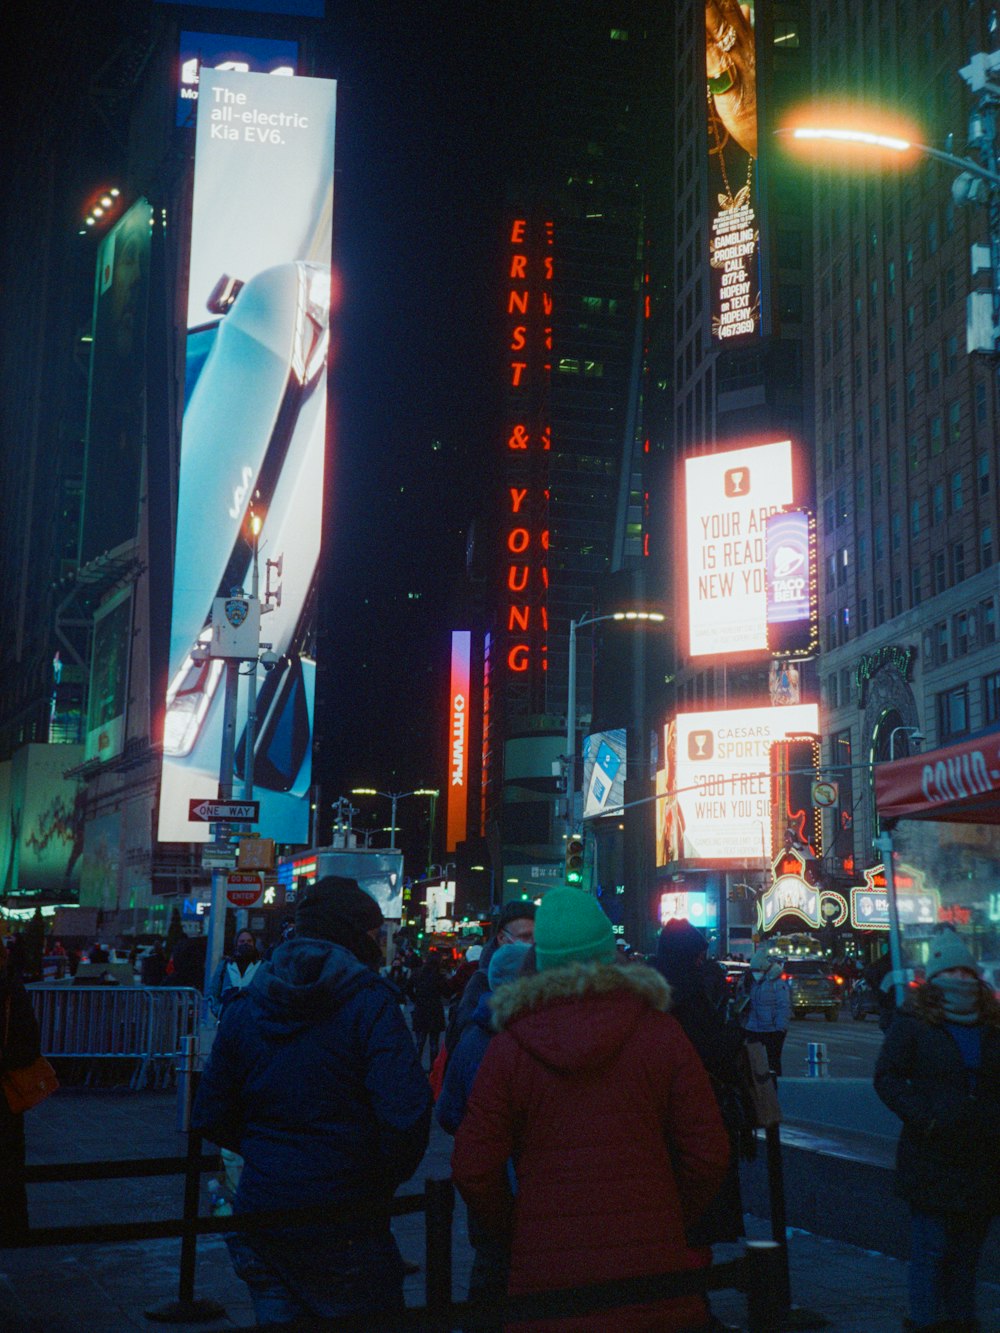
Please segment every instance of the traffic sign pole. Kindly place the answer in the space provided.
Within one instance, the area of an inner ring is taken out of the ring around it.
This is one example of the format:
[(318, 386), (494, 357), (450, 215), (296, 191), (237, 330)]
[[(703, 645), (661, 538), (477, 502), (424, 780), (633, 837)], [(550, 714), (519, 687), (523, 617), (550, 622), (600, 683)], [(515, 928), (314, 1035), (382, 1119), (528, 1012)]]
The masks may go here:
[[(225, 658), (225, 688), (222, 741), (219, 776), (219, 802), (232, 801), (240, 660), (233, 658)], [(208, 995), (214, 975), (223, 956), (225, 935), (227, 870), (213, 867), (211, 905), (206, 962), (204, 993)], [(228, 841), (229, 822), (220, 819), (217, 843)]]

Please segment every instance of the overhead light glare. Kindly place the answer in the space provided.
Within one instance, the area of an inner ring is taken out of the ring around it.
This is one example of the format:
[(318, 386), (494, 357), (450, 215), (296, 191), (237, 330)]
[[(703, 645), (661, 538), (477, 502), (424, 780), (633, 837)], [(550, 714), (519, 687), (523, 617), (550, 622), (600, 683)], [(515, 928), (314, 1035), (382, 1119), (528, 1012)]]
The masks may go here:
[(862, 144), (868, 146), (885, 148), (893, 151), (904, 152), (914, 147), (910, 141), (893, 136), (878, 134), (866, 131), (845, 128), (800, 127), (793, 129), (793, 138), (800, 140), (829, 140), (838, 142)]

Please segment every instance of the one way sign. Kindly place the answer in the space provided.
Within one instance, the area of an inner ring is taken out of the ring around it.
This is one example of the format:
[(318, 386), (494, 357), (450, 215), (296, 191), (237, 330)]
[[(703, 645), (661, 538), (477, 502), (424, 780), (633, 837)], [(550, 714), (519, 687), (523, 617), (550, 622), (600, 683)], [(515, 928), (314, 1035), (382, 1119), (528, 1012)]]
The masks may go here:
[(200, 822), (230, 821), (235, 822), (257, 822), (259, 818), (259, 801), (247, 801), (243, 802), (211, 800), (194, 800), (189, 800), (189, 822)]

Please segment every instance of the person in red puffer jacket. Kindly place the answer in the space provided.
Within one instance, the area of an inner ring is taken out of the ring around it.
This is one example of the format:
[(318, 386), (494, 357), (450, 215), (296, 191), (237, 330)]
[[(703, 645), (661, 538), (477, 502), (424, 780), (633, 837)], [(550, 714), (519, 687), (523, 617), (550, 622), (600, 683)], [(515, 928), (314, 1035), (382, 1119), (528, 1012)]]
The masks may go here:
[[(686, 1245), (685, 1232), (707, 1207), (725, 1179), (730, 1146), (705, 1069), (680, 1026), (669, 1013), (670, 988), (652, 968), (616, 964), (612, 926), (593, 898), (574, 888), (550, 889), (539, 907), (535, 925), (536, 973), (504, 987), (493, 1003), (496, 1036), (487, 1049), (456, 1136), (452, 1165), (455, 1182), (482, 1231), (512, 1243), (509, 1292), (514, 1295), (699, 1267), (704, 1261)], [(704, 1299), (694, 1296), (530, 1325), (554, 1333), (693, 1330), (711, 1327)], [(516, 1175), (516, 1195), (511, 1189), (506, 1167), (510, 1159)]]

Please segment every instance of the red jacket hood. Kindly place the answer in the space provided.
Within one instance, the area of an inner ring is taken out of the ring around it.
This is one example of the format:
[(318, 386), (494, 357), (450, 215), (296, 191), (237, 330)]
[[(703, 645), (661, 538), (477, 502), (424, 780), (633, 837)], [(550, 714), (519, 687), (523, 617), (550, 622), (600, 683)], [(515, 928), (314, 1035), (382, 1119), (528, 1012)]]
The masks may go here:
[(498, 1030), (504, 1030), (532, 1056), (556, 1071), (573, 1072), (602, 1066), (618, 1052), (647, 1008), (665, 1012), (670, 1008), (670, 987), (660, 974), (646, 966), (582, 963), (554, 968), (503, 986), (492, 997), (493, 1025)]

